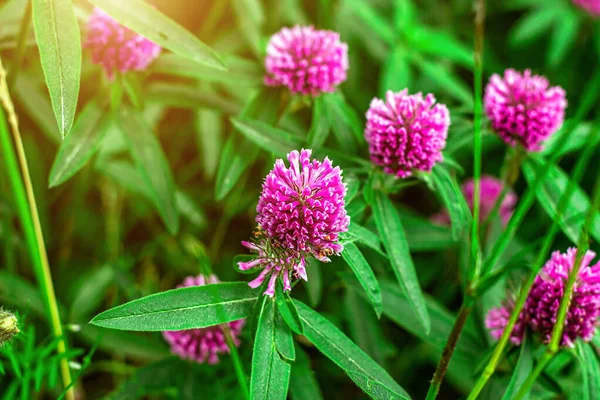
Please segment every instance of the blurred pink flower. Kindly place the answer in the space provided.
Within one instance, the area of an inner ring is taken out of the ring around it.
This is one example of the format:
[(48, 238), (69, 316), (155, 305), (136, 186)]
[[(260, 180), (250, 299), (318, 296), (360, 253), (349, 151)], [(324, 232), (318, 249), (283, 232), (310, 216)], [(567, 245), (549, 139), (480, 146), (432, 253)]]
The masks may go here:
[(565, 97), (565, 91), (558, 86), (550, 87), (548, 81), (545, 77), (533, 75), (529, 69), (521, 73), (511, 69), (507, 69), (502, 77), (496, 74), (492, 76), (485, 90), (484, 101), (484, 108), (494, 130), (506, 143), (512, 146), (520, 144), (528, 151), (538, 151), (542, 149), (542, 143), (562, 126), (567, 101)]
[[(498, 198), (501, 194), (504, 187), (503, 182), (489, 175), (483, 175), (480, 181), (480, 221), (485, 221), (494, 207)], [(500, 206), (498, 212), (504, 225), (506, 225), (513, 213), (516, 204), (518, 200), (517, 196), (511, 188), (506, 194)], [(462, 192), (468, 205), (471, 210), (473, 209), (474, 191), (474, 183), (473, 179), (468, 179), (462, 186)], [(432, 221), (441, 225), (450, 225), (450, 219), (447, 210), (443, 210), (432, 217)]]
[[(184, 330), (180, 331), (164, 331), (163, 336), (170, 345), (172, 353), (178, 355), (180, 358), (194, 361), (201, 363), (215, 364), (219, 362), (218, 354), (228, 353), (230, 351), (224, 336), (222, 325), (218, 325), (205, 328)], [(217, 277), (213, 275), (206, 277), (203, 274), (196, 277), (191, 276), (186, 278), (183, 283), (177, 286), (178, 288), (194, 286), (202, 286), (208, 284), (219, 283)], [(236, 320), (228, 323), (229, 328), (234, 344), (239, 347), (240, 342), (238, 338), (242, 328), (245, 324), (245, 320)]]
[(267, 54), (265, 59), (266, 75), (264, 81), (267, 86), (287, 86), (293, 94), (309, 94), (315, 96), (323, 92), (333, 92), (337, 86), (346, 80), (348, 67), (347, 44), (340, 42), (339, 33), (325, 30), (315, 30), (312, 26), (306, 27), (296, 26), (292, 28), (284, 28), (272, 36), (267, 47)]
[(123, 73), (133, 70), (145, 70), (161, 52), (161, 47), (153, 42), (123, 26), (99, 8), (95, 8), (89, 19), (87, 27), (87, 38), (83, 46), (91, 51), (92, 61), (103, 66), (109, 78), (113, 78), (117, 71)]
[(442, 150), (445, 148), (450, 118), (447, 106), (437, 103), (434, 95), (428, 93), (425, 97), (420, 93), (409, 95), (406, 88), (403, 91), (395, 93), (391, 91), (387, 91), (385, 101), (377, 98), (373, 99), (366, 115), (367, 120), (365, 132), (365, 137), (368, 143), (372, 162), (377, 165), (382, 166), (385, 172), (403, 178), (411, 176), (414, 170), (429, 172), (435, 164), (443, 160)]
[(287, 155), (291, 167), (286, 167), (282, 159), (277, 160), (273, 169), (266, 177), (258, 204), (256, 221), (259, 227), (253, 243), (243, 242), (244, 246), (259, 254), (253, 261), (239, 263), (240, 270), (263, 269), (258, 277), (250, 283), (250, 287), (259, 287), (269, 275), (270, 279), (265, 295), (273, 296), (277, 277), (282, 277), (284, 290), (291, 290), (290, 276), (292, 272), (299, 278), (307, 280), (305, 268), (307, 256), (313, 256), (321, 261), (328, 262), (331, 255), (339, 255), (344, 248), (339, 242), (339, 234), (348, 230), (349, 220), (345, 208), (346, 187), (342, 180), (342, 172), (338, 166), (334, 168), (328, 157), (322, 162), (311, 159), (311, 150), (293, 151)]
[(584, 10), (588, 13), (593, 17), (597, 18), (600, 17), (600, 0), (573, 0), (573, 3)]
[[(517, 323), (516, 327), (511, 336), (511, 342), (520, 345), (526, 326), (539, 335), (544, 343), (548, 343), (557, 317), (559, 305), (564, 292), (564, 288), (570, 272), (573, 268), (576, 256), (576, 248), (569, 248), (566, 253), (554, 252), (536, 278)], [(561, 342), (562, 346), (573, 347), (576, 339), (580, 338), (584, 341), (589, 341), (594, 337), (600, 314), (600, 262), (590, 265), (596, 254), (592, 251), (587, 251), (582, 260), (567, 316)], [(494, 338), (498, 338), (506, 325), (512, 306), (511, 305), (490, 310), (486, 320), (486, 325)]]

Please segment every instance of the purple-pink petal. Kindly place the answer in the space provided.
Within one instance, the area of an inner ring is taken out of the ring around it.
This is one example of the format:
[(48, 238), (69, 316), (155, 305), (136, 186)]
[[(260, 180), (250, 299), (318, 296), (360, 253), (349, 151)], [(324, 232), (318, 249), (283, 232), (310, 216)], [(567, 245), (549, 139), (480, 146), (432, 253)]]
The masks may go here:
[(109, 78), (113, 78), (116, 72), (124, 73), (133, 70), (139, 71), (146, 69), (161, 52), (161, 47), (148, 39), (134, 32), (120, 24), (99, 8), (95, 8), (88, 21), (87, 30), (87, 35), (84, 47), (90, 50), (93, 63), (103, 66)]
[(493, 74), (485, 90), (484, 101), (484, 108), (494, 130), (506, 143), (512, 146), (520, 144), (528, 151), (538, 151), (542, 149), (542, 143), (558, 130), (562, 126), (567, 102), (564, 90), (558, 86), (550, 87), (548, 80), (544, 76), (533, 75), (530, 70), (526, 70), (522, 73), (508, 68), (502, 76)]
[(572, 0), (575, 5), (576, 5), (587, 12), (591, 16), (596, 18), (600, 18), (600, 0)]
[[(544, 343), (548, 343), (557, 317), (560, 303), (568, 277), (575, 263), (577, 249), (569, 248), (566, 253), (554, 252), (535, 280), (511, 337), (512, 343), (519, 344), (527, 327), (540, 336)], [(561, 341), (562, 346), (572, 347), (577, 338), (587, 341), (591, 340), (595, 334), (599, 321), (600, 313), (600, 261), (593, 265), (590, 265), (596, 255), (593, 251), (587, 251), (582, 259), (576, 283), (574, 287), (570, 306), (567, 315)], [(490, 310), (486, 320), (486, 324), (492, 336), (497, 338), (506, 325), (507, 317), (512, 310), (512, 306), (508, 305), (502, 308)]]
[(337, 86), (346, 80), (348, 67), (347, 45), (341, 42), (338, 33), (325, 30), (317, 30), (310, 26), (295, 26), (291, 28), (284, 28), (272, 36), (268, 44), (265, 62), (266, 73), (264, 81), (267, 86), (287, 86), (292, 93), (315, 96), (324, 92), (333, 92)]
[(385, 100), (376, 98), (372, 100), (370, 107), (366, 115), (367, 121), (365, 131), (365, 137), (369, 145), (369, 149), (372, 162), (377, 165), (382, 166), (385, 172), (403, 178), (411, 176), (415, 170), (429, 172), (435, 164), (443, 160), (442, 151), (445, 147), (450, 120), (449, 111), (445, 105), (437, 103), (435, 97), (431, 94), (427, 94), (424, 98), (421, 93), (410, 95), (407, 89), (396, 93), (388, 90)]
[(265, 295), (274, 296), (277, 278), (281, 278), (284, 290), (291, 291), (293, 278), (308, 280), (305, 267), (307, 257), (311, 256), (324, 261), (329, 261), (328, 256), (339, 255), (343, 248), (338, 242), (339, 234), (348, 230), (349, 220), (345, 207), (346, 186), (342, 181), (342, 172), (339, 167), (334, 167), (329, 159), (325, 158), (322, 162), (311, 158), (312, 151), (304, 150), (288, 153), (289, 168), (281, 159), (276, 160), (273, 170), (265, 178), (261, 195), (258, 202), (256, 220), (258, 227), (255, 240), (251, 243), (243, 242), (244, 246), (257, 253), (257, 261), (240, 264), (240, 267), (257, 266), (261, 265), (263, 269), (257, 278), (249, 283), (252, 288), (260, 286), (270, 276)]

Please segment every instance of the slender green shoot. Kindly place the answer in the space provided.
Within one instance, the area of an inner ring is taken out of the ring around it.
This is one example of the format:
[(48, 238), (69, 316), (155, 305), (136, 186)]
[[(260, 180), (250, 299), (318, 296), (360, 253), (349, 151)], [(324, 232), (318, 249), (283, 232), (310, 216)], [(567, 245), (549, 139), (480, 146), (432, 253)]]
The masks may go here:
[(427, 394), (426, 400), (436, 400), (458, 340), (472, 309), (475, 300), (471, 295), (470, 284), (479, 277), (481, 266), (481, 248), (479, 238), (480, 224), (480, 197), (482, 153), (482, 134), (481, 130), (483, 109), (482, 104), (483, 49), (484, 37), (485, 5), (485, 0), (476, 0), (475, 5), (475, 27), (474, 62), (475, 69), (474, 84), (474, 148), (473, 152), (474, 170), (473, 216), (471, 223), (471, 263), (469, 273), (469, 283), (460, 309), (439, 361)]
[[(61, 338), (57, 345), (58, 354), (63, 355), (66, 351), (66, 343), (64, 339), (60, 317), (42, 231), (25, 153), (18, 126), (18, 122), (8, 90), (5, 71), (0, 60), (0, 99), (2, 106), (0, 113), (0, 147), (5, 160), (17, 208), (21, 221), (41, 293), (48, 308), (50, 321), (55, 337)], [(63, 386), (68, 388), (72, 381), (67, 358), (62, 358), (60, 363)], [(71, 400), (75, 398), (74, 391), (71, 387), (66, 394), (66, 399)], [(12, 131), (14, 146), (11, 140), (9, 131)]]

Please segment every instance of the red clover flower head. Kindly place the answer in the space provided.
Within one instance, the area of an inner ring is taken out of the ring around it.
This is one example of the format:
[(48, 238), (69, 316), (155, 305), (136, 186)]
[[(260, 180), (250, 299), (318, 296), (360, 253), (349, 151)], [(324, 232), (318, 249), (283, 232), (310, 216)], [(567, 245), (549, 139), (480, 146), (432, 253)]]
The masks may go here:
[[(201, 363), (215, 364), (219, 362), (218, 354), (228, 353), (230, 351), (225, 338), (223, 330), (221, 325), (204, 328), (175, 331), (164, 331), (163, 336), (171, 347), (171, 352), (183, 359), (190, 360)], [(218, 283), (219, 281), (216, 276), (212, 275), (207, 277), (202, 274), (196, 277), (192, 276), (186, 278), (178, 288), (204, 285)], [(234, 345), (239, 346), (240, 342), (238, 337), (245, 322), (243, 319), (227, 323)]]
[(598, 18), (600, 18), (600, 0), (573, 0), (573, 3), (584, 10), (593, 17)]
[[(548, 343), (558, 314), (558, 309), (570, 271), (574, 268), (577, 249), (569, 248), (566, 253), (554, 252), (536, 278), (517, 323), (516, 327), (511, 336), (511, 342), (520, 345), (526, 326), (539, 335), (544, 343)], [(566, 319), (560, 346), (573, 347), (576, 339), (580, 338), (584, 341), (590, 341), (594, 336), (600, 315), (600, 261), (594, 265), (590, 265), (596, 254), (592, 251), (587, 251), (582, 259)], [(508, 320), (508, 316), (513, 309), (509, 303), (507, 306), (491, 310), (486, 318), (486, 325), (494, 338), (499, 338)]]
[(267, 54), (265, 59), (266, 75), (264, 79), (266, 86), (287, 86), (292, 93), (315, 96), (324, 92), (334, 92), (336, 87), (346, 80), (348, 67), (347, 44), (340, 42), (339, 33), (325, 30), (317, 30), (310, 26), (306, 27), (296, 26), (292, 28), (284, 28), (272, 36), (267, 47)]
[(377, 165), (382, 166), (385, 172), (403, 178), (411, 176), (414, 170), (430, 172), (435, 164), (443, 160), (442, 150), (445, 148), (450, 118), (447, 106), (437, 103), (433, 94), (427, 94), (424, 98), (421, 92), (410, 96), (406, 88), (402, 91), (395, 93), (391, 91), (387, 91), (385, 100), (374, 98), (366, 115), (367, 120), (365, 132), (365, 137), (368, 143), (372, 162)]
[(567, 103), (564, 90), (558, 86), (550, 87), (548, 81), (545, 77), (532, 74), (530, 70), (526, 70), (522, 73), (508, 68), (502, 77), (496, 74), (492, 76), (485, 90), (484, 101), (484, 107), (492, 127), (504, 142), (512, 146), (520, 144), (528, 151), (538, 151), (542, 149), (542, 142), (556, 132), (563, 124), (565, 110)]
[(99, 8), (95, 8), (89, 19), (87, 29), (87, 37), (83, 47), (90, 49), (93, 62), (103, 66), (109, 78), (113, 78), (116, 72), (124, 73), (131, 70), (145, 70), (161, 52), (161, 47), (143, 36), (132, 31), (119, 23)]
[[(488, 175), (483, 175), (480, 181), (480, 221), (485, 221), (493, 209), (504, 188), (504, 183), (500, 180)], [(497, 213), (505, 226), (512, 215), (518, 199), (517, 195), (513, 190), (509, 190), (506, 194)], [(474, 190), (474, 180), (469, 178), (462, 186), (462, 192), (470, 209), (473, 210)], [(444, 210), (432, 217), (432, 221), (441, 225), (450, 225), (450, 219), (447, 210)]]
[(304, 150), (290, 152), (287, 157), (291, 167), (287, 167), (282, 159), (277, 160), (273, 169), (264, 180), (262, 193), (258, 201), (256, 221), (258, 226), (253, 243), (243, 242), (244, 246), (257, 253), (257, 258), (252, 261), (239, 263), (240, 270), (263, 269), (258, 277), (250, 283), (250, 287), (259, 287), (268, 276), (271, 276), (265, 294), (273, 297), (277, 278), (282, 277), (284, 290), (291, 290), (291, 273), (295, 277), (307, 280), (305, 267), (306, 257), (311, 256), (328, 263), (330, 255), (339, 255), (344, 248), (339, 242), (339, 234), (348, 230), (349, 220), (345, 208), (346, 185), (342, 181), (342, 172), (339, 167), (334, 167), (328, 157), (322, 162), (311, 158), (312, 150)]

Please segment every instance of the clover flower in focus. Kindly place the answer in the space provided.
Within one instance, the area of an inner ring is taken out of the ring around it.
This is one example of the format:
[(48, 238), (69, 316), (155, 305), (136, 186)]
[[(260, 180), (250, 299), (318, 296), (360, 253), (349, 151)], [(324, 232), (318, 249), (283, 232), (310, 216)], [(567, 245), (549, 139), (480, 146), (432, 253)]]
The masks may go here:
[(139, 71), (147, 68), (161, 53), (161, 47), (143, 36), (132, 31), (128, 28), (120, 24), (99, 8), (95, 8), (88, 21), (87, 30), (87, 35), (84, 47), (91, 51), (92, 61), (103, 66), (109, 78), (113, 78), (116, 72), (124, 73), (133, 70)]
[(335, 32), (324, 30), (317, 30), (312, 27), (296, 26), (292, 28), (284, 28), (272, 36), (268, 44), (265, 62), (266, 73), (264, 81), (267, 86), (287, 86), (292, 93), (315, 96), (324, 92), (333, 92), (337, 86), (346, 80), (348, 67), (347, 45), (341, 42), (339, 34)]
[(346, 185), (342, 181), (342, 172), (339, 167), (334, 167), (328, 157), (322, 162), (311, 158), (312, 150), (291, 151), (287, 157), (291, 167), (287, 167), (282, 159), (277, 159), (273, 169), (265, 178), (261, 195), (258, 202), (256, 220), (258, 227), (253, 241), (241, 243), (257, 254), (252, 261), (238, 263), (240, 270), (262, 270), (257, 278), (248, 284), (254, 288), (258, 287), (269, 277), (267, 288), (264, 294), (273, 297), (277, 278), (282, 278), (284, 290), (289, 291), (293, 279), (308, 279), (305, 268), (307, 257), (312, 256), (321, 261), (326, 262), (330, 261), (329, 256), (339, 255), (344, 248), (339, 242), (339, 234), (348, 230), (349, 220), (345, 208)]
[[(504, 188), (504, 183), (492, 176), (484, 175), (480, 181), (480, 221), (484, 221), (488, 218)], [(498, 212), (504, 226), (508, 223), (518, 199), (516, 193), (511, 189), (508, 190), (499, 207)], [(473, 210), (474, 194), (474, 180), (470, 179), (462, 185), (462, 192), (470, 209)], [(441, 225), (450, 225), (450, 219), (447, 210), (443, 210), (432, 217), (432, 221)]]
[[(511, 336), (511, 341), (515, 344), (520, 344), (527, 327), (540, 336), (544, 343), (549, 343), (566, 283), (575, 263), (577, 249), (569, 248), (566, 253), (554, 252), (536, 278)], [(580, 338), (584, 341), (589, 341), (594, 337), (600, 314), (600, 261), (593, 265), (590, 265), (596, 255), (593, 251), (587, 251), (582, 258), (576, 282), (574, 286), (570, 306), (565, 320), (565, 324), (561, 340), (561, 346), (573, 347), (576, 339)], [(501, 307), (490, 310), (486, 319), (486, 325), (495, 339), (500, 337), (508, 321), (508, 317), (512, 311), (513, 305), (509, 303)]]
[(496, 74), (492, 76), (485, 90), (484, 101), (484, 108), (492, 127), (502, 140), (511, 146), (520, 144), (528, 151), (538, 151), (542, 149), (542, 142), (547, 139), (562, 126), (567, 102), (564, 90), (558, 86), (550, 87), (548, 81), (545, 77), (532, 74), (530, 70), (526, 70), (522, 73), (508, 68), (502, 77)]
[(421, 92), (410, 96), (405, 88), (403, 91), (395, 93), (391, 91), (387, 91), (385, 100), (374, 98), (366, 115), (367, 121), (365, 131), (365, 138), (369, 145), (369, 149), (372, 162), (378, 166), (382, 166), (385, 172), (403, 178), (411, 176), (415, 170), (420, 171), (430, 172), (434, 165), (443, 160), (442, 150), (445, 148), (450, 119), (449, 111), (445, 105), (437, 103), (433, 94), (427, 94), (424, 98)]
[[(219, 362), (218, 354), (229, 353), (230, 350), (226, 341), (222, 324), (210, 327), (177, 331), (164, 331), (163, 336), (170, 345), (172, 353), (177, 355), (182, 359), (194, 361), (198, 363), (202, 363), (215, 364)], [(186, 278), (177, 288), (196, 286), (218, 283), (219, 281), (216, 276), (212, 275), (208, 276), (200, 275), (196, 277), (192, 276)], [(239, 346), (240, 342), (238, 337), (245, 322), (243, 319), (227, 323), (232, 340), (235, 346)]]
[(598, 18), (600, 17), (600, 0), (573, 0), (573, 3), (585, 11), (593, 17)]

